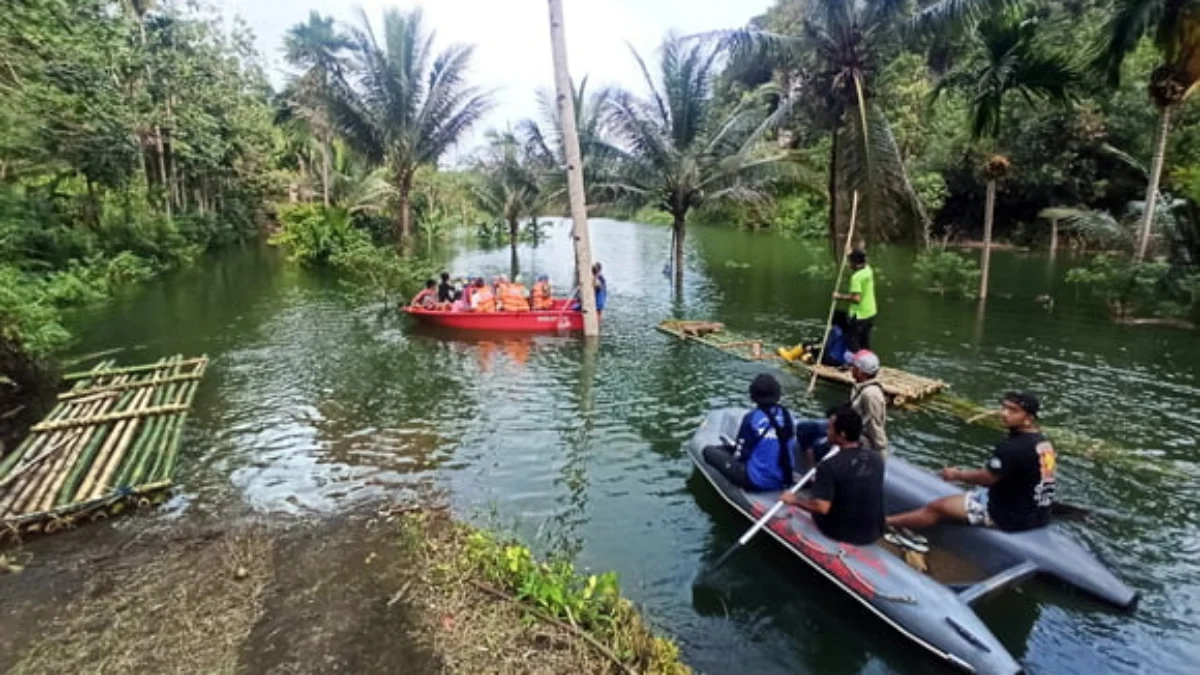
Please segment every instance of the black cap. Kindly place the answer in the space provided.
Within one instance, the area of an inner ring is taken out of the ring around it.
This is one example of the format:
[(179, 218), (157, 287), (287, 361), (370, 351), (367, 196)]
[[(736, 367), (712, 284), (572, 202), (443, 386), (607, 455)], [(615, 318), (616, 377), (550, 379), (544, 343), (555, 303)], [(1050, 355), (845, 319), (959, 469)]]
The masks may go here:
[(856, 264), (862, 264), (866, 262), (867, 258), (866, 252), (860, 249), (853, 249), (848, 257), (851, 263)]
[(1033, 417), (1037, 417), (1040, 409), (1040, 403), (1037, 397), (1030, 393), (1024, 392), (1011, 391), (1006, 393), (1002, 398), (1002, 402), (1010, 402), (1016, 405)]
[(757, 376), (750, 385), (749, 390), (749, 395), (752, 401), (759, 405), (773, 405), (779, 402), (781, 395), (781, 388), (779, 383), (772, 375), (763, 373)]

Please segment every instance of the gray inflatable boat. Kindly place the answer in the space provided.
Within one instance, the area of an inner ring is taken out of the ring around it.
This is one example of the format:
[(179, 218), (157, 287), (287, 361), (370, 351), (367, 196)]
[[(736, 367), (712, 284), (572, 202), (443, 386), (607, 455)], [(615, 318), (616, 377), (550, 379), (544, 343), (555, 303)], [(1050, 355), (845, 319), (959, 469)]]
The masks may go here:
[[(1138, 596), (1071, 538), (1053, 527), (1022, 533), (1007, 533), (991, 529), (946, 525), (928, 531), (931, 545), (946, 549), (976, 565), (987, 577), (975, 583), (949, 586), (917, 571), (883, 546), (853, 546), (824, 537), (807, 512), (794, 508), (784, 510), (763, 530), (894, 629), (945, 662), (968, 672), (997, 675), (1019, 674), (1023, 670), (971, 608), (980, 599), (1040, 573), (1048, 575), (1121, 608), (1134, 607)], [(727, 409), (712, 411), (685, 448), (700, 472), (735, 509), (755, 521), (776, 503), (779, 493), (749, 493), (736, 486), (703, 460), (702, 448), (720, 443), (720, 436), (735, 437), (745, 409)], [(936, 477), (896, 458), (888, 459), (885, 483), (886, 510), (892, 514), (959, 490)]]

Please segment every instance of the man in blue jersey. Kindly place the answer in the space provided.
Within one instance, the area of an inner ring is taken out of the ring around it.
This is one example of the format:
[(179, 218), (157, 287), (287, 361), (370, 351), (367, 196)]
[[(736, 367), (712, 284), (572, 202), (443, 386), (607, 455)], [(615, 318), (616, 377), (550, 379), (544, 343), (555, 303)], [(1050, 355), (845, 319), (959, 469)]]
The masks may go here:
[(788, 410), (779, 404), (781, 389), (777, 380), (769, 374), (759, 374), (750, 385), (749, 394), (756, 407), (744, 416), (733, 448), (722, 445), (705, 447), (703, 451), (704, 460), (716, 468), (734, 484), (751, 491), (777, 491), (790, 486), (793, 480), (792, 457), (795, 445), (793, 420)]

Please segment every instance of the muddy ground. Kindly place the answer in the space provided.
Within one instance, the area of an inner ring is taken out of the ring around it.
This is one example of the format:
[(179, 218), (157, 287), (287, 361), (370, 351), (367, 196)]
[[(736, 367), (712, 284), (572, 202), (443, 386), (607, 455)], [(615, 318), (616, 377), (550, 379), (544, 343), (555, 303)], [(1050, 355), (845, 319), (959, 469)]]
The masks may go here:
[[(558, 627), (532, 620), (521, 607), (469, 585), (430, 583), (430, 569), (438, 564), (405, 528), (394, 510), (373, 510), (358, 515), (317, 521), (274, 520), (233, 525), (196, 523), (164, 527), (138, 515), (119, 524), (95, 525), (2, 551), (25, 567), (20, 573), (0, 574), (0, 672), (17, 674), (102, 673), (589, 673), (618, 672), (618, 668), (586, 643)], [(425, 540), (440, 537), (437, 525), (426, 528)]]

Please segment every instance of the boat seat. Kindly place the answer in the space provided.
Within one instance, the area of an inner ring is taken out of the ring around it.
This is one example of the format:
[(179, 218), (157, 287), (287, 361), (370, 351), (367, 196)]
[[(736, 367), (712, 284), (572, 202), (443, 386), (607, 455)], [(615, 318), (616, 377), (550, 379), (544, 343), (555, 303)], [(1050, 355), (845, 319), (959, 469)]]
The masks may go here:
[(1036, 564), (1029, 560), (1025, 560), (976, 583), (970, 584), (951, 584), (950, 588), (955, 591), (964, 602), (971, 605), (975, 604), (982, 598), (997, 590), (1023, 581), (1037, 572), (1038, 568)]

